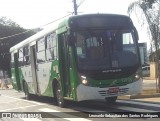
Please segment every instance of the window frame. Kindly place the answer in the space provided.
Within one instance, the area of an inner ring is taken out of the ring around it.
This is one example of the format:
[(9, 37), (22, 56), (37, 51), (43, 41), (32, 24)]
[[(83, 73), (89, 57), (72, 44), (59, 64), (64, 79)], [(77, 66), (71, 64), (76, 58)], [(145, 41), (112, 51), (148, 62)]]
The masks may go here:
[[(38, 53), (36, 55), (37, 55), (36, 57), (37, 57), (37, 63), (45, 63), (46, 60), (46, 52), (45, 52), (46, 45), (45, 45), (45, 37), (43, 37), (37, 40), (36, 42), (36, 52)], [(40, 56), (38, 56), (40, 54), (41, 56), (42, 54), (39, 53), (43, 53), (44, 54), (44, 57), (42, 56), (42, 58), (39, 58)], [(39, 49), (39, 47), (43, 47), (42, 49)], [(41, 42), (41, 41), (43, 41)], [(43, 42), (43, 43), (42, 42)], [(42, 44), (41, 43), (42, 43)]]
[[(57, 37), (55, 32), (51, 32), (53, 33), (48, 34), (45, 39), (47, 40), (45, 41), (46, 43), (45, 42), (46, 48), (46, 61), (52, 61), (57, 60)], [(47, 53), (49, 52), (50, 55), (49, 58)], [(52, 53), (50, 51), (54, 51)], [(53, 58), (52, 56), (53, 53)]]
[[(23, 67), (24, 65), (24, 60), (23, 47), (19, 49), (18, 50), (18, 67)], [(22, 54), (23, 55), (20, 55), (20, 51)], [(20, 61), (21, 60), (23, 61)], [(21, 62), (21, 63), (20, 64), (20, 62)]]
[[(23, 47), (23, 54), (24, 60), (23, 58), (24, 66), (27, 66), (31, 64), (30, 61), (30, 49), (28, 44), (27, 46)], [(28, 58), (27, 59), (27, 57), (28, 57)]]

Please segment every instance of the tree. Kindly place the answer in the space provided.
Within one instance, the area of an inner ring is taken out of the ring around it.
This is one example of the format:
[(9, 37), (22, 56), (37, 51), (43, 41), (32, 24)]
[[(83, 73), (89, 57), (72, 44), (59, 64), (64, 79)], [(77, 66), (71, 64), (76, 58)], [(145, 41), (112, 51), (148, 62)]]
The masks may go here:
[(10, 26), (21, 27), (19, 25), (14, 22), (10, 19), (6, 17), (1, 17), (0, 19), (0, 23), (1, 25)]
[(160, 70), (159, 61), (158, 50), (160, 46), (160, 28), (159, 30), (160, 24), (160, 0), (141, 0), (134, 2), (130, 4), (128, 8), (128, 12), (129, 14), (133, 12), (134, 9), (134, 11), (139, 8), (142, 10), (145, 17), (146, 18), (141, 20), (147, 21), (148, 27), (151, 37), (156, 53), (155, 54), (156, 64), (157, 70), (156, 68), (157, 75), (156, 73), (158, 80), (158, 92), (160, 92)]
[[(151, 52), (153, 53), (150, 53), (149, 57), (149, 61), (152, 62), (156, 62), (156, 52)], [(157, 53), (158, 58), (160, 58), (160, 49), (158, 49), (157, 51), (158, 55)]]
[(1, 17), (0, 20), (0, 71), (1, 69), (9, 72), (10, 74), (10, 55), (9, 51), (11, 47), (25, 39), (34, 34), (36, 33), (34, 31), (30, 31), (30, 30), (27, 32), (23, 34), (21, 34), (17, 36), (10, 36), (12, 35), (16, 35), (14, 34), (21, 33), (27, 31), (27, 30), (21, 27), (10, 19), (9, 19), (5, 17)]

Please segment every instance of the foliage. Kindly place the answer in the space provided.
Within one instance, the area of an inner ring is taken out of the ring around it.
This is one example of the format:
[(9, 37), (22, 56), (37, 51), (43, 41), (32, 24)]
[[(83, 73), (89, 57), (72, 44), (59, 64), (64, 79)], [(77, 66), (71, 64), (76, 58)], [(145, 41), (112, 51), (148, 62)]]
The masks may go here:
[[(145, 17), (145, 19), (143, 18), (139, 18), (143, 21), (147, 21), (148, 28), (149, 34), (150, 35), (152, 40), (151, 47), (151, 51), (152, 53), (152, 48), (153, 48), (157, 51), (160, 47), (160, 28), (159, 30), (160, 24), (160, 0), (138, 0), (138, 1), (131, 3), (129, 7), (128, 8), (128, 12), (129, 14), (136, 10), (140, 8), (142, 10)], [(157, 54), (157, 57), (153, 57), (156, 58), (158, 60), (159, 60), (159, 56)], [(156, 54), (154, 54), (151, 56), (155, 55), (156, 56)]]
[[(1, 69), (3, 70), (7, 70), (9, 73), (10, 69), (10, 56), (9, 49), (16, 44), (27, 38), (32, 35), (36, 33), (33, 31), (28, 31), (27, 33), (21, 34), (17, 36), (9, 37), (7, 36), (15, 35), (13, 34), (21, 33), (27, 31), (27, 30), (21, 27), (10, 19), (9, 19), (5, 17), (1, 17), (0, 20), (0, 67), (0, 71)], [(5, 37), (7, 37), (8, 37), (9, 38), (4, 38)], [(1, 39), (2, 38), (3, 38), (5, 39)]]
[[(156, 52), (152, 52), (149, 56), (149, 61), (151, 62), (155, 62), (156, 60)], [(160, 50), (157, 50), (158, 55), (157, 53), (159, 59), (160, 57)]]
[(142, 7), (145, 7), (143, 9), (145, 10), (152, 9), (153, 4), (157, 2), (157, 0), (142, 0), (142, 4), (141, 2)]
[(21, 27), (19, 25), (14, 22), (10, 19), (9, 19), (6, 17), (1, 17), (0, 19), (0, 23), (1, 25), (10, 26)]
[(159, 79), (159, 83), (158, 87), (159, 91), (157, 92), (160, 92), (160, 71), (159, 58), (160, 60), (159, 56), (160, 40), (160, 27), (159, 29), (160, 25), (160, 0), (138, 0), (138, 1), (131, 3), (129, 7), (128, 8), (128, 13), (134, 12), (132, 11), (135, 10), (138, 8), (140, 8), (142, 10), (145, 17), (145, 21), (147, 21), (148, 27), (151, 37), (153, 44), (154, 47), (156, 51), (150, 56), (150, 59), (153, 59), (156, 63), (156, 75), (158, 76), (157, 78)]

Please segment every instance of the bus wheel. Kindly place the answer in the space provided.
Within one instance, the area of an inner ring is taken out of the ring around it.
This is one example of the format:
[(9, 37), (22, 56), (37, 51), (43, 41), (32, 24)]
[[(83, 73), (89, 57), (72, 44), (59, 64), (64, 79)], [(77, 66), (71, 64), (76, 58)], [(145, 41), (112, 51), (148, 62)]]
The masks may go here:
[(117, 96), (113, 96), (115, 97), (108, 97), (105, 99), (107, 103), (115, 103), (117, 99)]
[(56, 87), (56, 91), (55, 95), (56, 93), (56, 98), (58, 106), (63, 107), (64, 107), (64, 99), (62, 94), (62, 90), (60, 85), (61, 84), (57, 83)]
[(24, 83), (24, 90), (26, 99), (29, 100), (31, 99), (31, 94), (30, 94), (28, 89), (28, 85), (25, 81)]

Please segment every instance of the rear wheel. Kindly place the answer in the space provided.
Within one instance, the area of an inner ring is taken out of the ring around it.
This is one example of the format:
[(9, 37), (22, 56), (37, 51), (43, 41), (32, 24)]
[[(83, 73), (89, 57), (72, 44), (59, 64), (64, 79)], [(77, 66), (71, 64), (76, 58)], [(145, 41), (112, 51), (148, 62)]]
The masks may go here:
[(115, 103), (117, 99), (117, 96), (113, 96), (115, 97), (108, 97), (105, 99), (107, 103)]
[(56, 88), (55, 92), (56, 90), (55, 95), (56, 93), (56, 99), (58, 106), (63, 107), (64, 107), (64, 100), (62, 92), (62, 89), (59, 83), (58, 82), (55, 88)]

